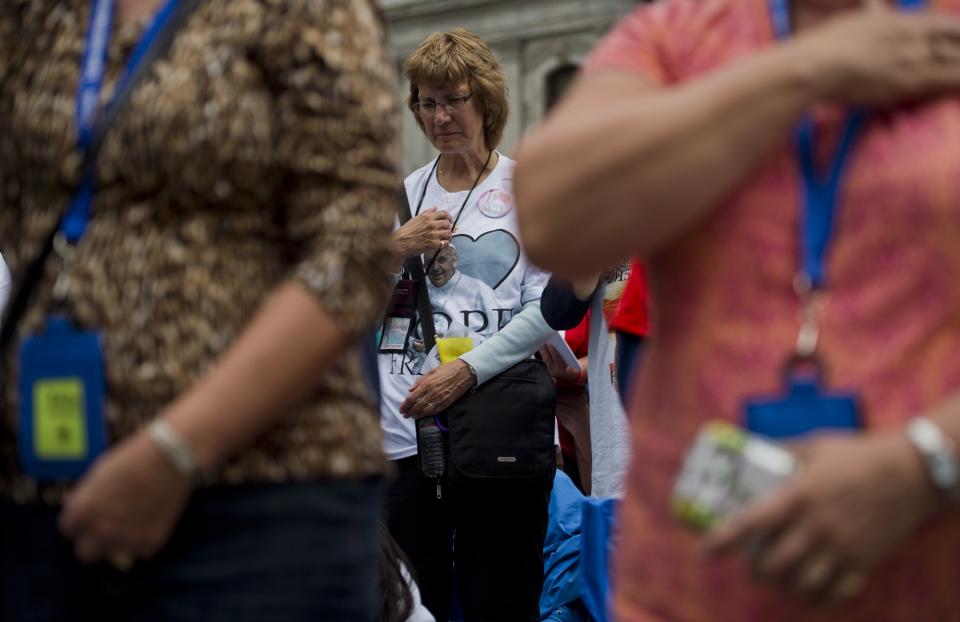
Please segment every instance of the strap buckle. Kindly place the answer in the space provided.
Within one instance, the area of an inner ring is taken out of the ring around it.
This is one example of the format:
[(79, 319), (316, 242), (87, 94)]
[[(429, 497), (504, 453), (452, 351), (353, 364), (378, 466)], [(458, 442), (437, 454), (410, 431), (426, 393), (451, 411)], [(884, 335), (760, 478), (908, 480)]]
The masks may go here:
[(794, 277), (794, 287), (801, 304), (798, 314), (799, 326), (796, 342), (796, 355), (799, 359), (806, 360), (815, 358), (819, 341), (819, 319), (826, 302), (824, 294), (821, 290), (814, 288), (808, 274), (801, 272)]

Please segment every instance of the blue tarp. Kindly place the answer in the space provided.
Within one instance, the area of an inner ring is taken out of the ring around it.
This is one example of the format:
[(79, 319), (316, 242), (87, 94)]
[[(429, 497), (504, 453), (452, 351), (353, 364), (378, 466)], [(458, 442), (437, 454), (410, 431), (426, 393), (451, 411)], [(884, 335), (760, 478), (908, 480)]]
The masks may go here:
[(580, 596), (587, 610), (597, 622), (607, 622), (611, 617), (608, 613), (608, 601), (610, 593), (608, 562), (612, 556), (614, 541), (615, 517), (619, 502), (617, 499), (609, 498), (602, 499), (584, 498), (581, 505), (582, 513), (582, 522), (581, 526), (582, 540), (580, 569), (581, 583)]
[(544, 547), (544, 560), (545, 580), (540, 602), (541, 619), (545, 620), (570, 622), (590, 619), (588, 615), (598, 622), (608, 622), (606, 607), (609, 590), (607, 563), (609, 556), (612, 526), (617, 504), (616, 499), (594, 499), (584, 497), (568, 477), (558, 469), (550, 501), (548, 524)]
[(558, 469), (555, 478), (548, 509), (548, 523), (544, 546), (544, 569), (545, 579), (540, 601), (541, 618), (546, 619), (554, 610), (580, 598), (581, 503), (584, 497), (567, 475)]

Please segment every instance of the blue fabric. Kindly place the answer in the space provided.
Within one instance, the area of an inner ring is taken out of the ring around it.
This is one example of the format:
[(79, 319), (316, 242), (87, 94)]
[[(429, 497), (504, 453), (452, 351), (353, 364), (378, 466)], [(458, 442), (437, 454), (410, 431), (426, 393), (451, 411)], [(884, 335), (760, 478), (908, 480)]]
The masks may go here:
[(553, 491), (548, 508), (548, 524), (544, 547), (544, 562), (545, 580), (540, 602), (541, 616), (545, 622), (569, 622), (586, 621), (607, 622), (610, 618), (608, 607), (610, 587), (608, 565), (613, 544), (612, 534), (615, 529), (615, 517), (619, 502), (615, 499), (598, 499), (584, 497), (566, 474), (559, 471), (555, 475)]
[(612, 619), (608, 607), (611, 586), (609, 579), (608, 561), (611, 557), (615, 539), (612, 535), (616, 530), (615, 518), (619, 501), (612, 498), (603, 499), (585, 498), (581, 504), (581, 524), (582, 546), (580, 564), (580, 593), (582, 601), (590, 615), (598, 622), (606, 622)]
[(555, 474), (553, 489), (548, 507), (548, 518), (547, 531), (544, 543), (544, 583), (540, 600), (541, 617), (546, 619), (557, 609), (578, 599), (580, 586), (579, 574), (581, 539), (580, 531), (581, 517), (580, 505), (584, 497), (566, 474), (559, 470)]
[(548, 617), (544, 618), (543, 622), (593, 622), (593, 620), (584, 608), (581, 601), (562, 606), (550, 614)]

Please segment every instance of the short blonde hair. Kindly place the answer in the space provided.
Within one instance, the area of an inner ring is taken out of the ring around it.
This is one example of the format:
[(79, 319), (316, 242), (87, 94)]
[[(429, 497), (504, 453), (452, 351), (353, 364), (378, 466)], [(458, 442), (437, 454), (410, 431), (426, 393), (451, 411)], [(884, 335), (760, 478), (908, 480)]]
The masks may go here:
[(484, 118), (484, 140), (487, 149), (494, 149), (500, 143), (509, 113), (508, 90), (505, 74), (488, 46), (477, 35), (464, 29), (456, 29), (450, 32), (432, 34), (422, 41), (404, 64), (404, 75), (410, 82), (410, 92), (407, 102), (421, 130), (425, 132), (424, 122), (412, 106), (419, 101), (419, 86), (424, 85), (439, 88), (452, 88), (466, 82), (469, 86)]

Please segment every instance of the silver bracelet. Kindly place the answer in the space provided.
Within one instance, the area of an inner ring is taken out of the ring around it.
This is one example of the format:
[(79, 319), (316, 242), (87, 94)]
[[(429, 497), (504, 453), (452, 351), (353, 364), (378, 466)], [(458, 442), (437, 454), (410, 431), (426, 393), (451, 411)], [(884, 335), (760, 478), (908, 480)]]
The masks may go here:
[(155, 446), (165, 458), (169, 461), (176, 471), (185, 476), (192, 477), (197, 473), (198, 467), (194, 452), (183, 437), (165, 419), (157, 417), (147, 427), (147, 434)]

